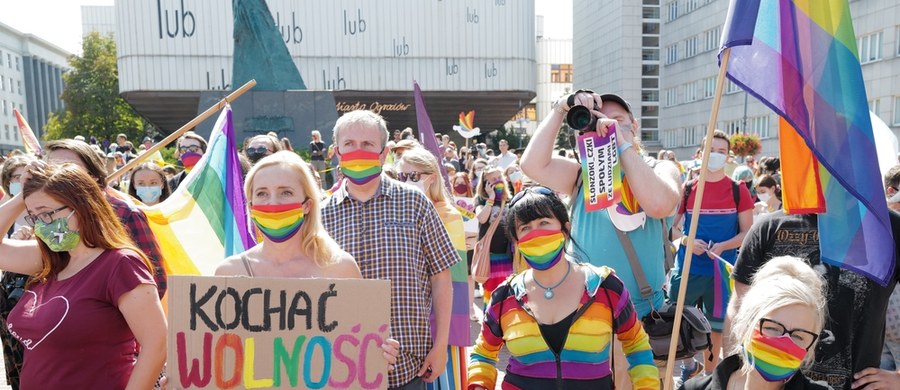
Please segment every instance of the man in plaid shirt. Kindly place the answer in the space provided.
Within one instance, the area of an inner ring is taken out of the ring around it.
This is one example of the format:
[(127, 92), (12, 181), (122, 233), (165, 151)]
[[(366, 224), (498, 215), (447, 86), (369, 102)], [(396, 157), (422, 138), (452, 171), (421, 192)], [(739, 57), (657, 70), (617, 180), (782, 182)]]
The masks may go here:
[[(423, 389), (443, 372), (447, 362), (447, 349), (452, 299), (452, 288), (449, 268), (460, 260), (431, 202), (422, 193), (380, 174), (388, 151), (386, 147), (388, 135), (384, 119), (369, 111), (361, 110), (343, 114), (334, 127), (334, 142), (346, 180), (323, 205), (323, 222), (326, 229), (344, 250), (354, 256), (364, 277), (371, 279), (386, 279), (391, 281), (391, 334), (402, 345), (396, 365), (388, 376), (388, 386), (393, 389)], [(429, 322), (433, 304), (434, 326)]]

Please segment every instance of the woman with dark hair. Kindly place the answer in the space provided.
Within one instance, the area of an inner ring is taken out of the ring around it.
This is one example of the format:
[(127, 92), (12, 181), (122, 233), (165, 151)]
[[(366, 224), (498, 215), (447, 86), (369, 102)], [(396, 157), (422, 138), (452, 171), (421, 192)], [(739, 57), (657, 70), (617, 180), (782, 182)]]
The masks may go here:
[(505, 228), (503, 216), (506, 212), (507, 202), (510, 198), (509, 187), (502, 168), (491, 166), (484, 170), (476, 189), (475, 214), (479, 224), (478, 240), (482, 240), (487, 234), (492, 223), (499, 218), (498, 226), (490, 239), (489, 249), (490, 253), (490, 275), (483, 285), (483, 301), (487, 303), (493, 290), (505, 279), (514, 272), (513, 255), (511, 251), (509, 239), (505, 233)]
[(134, 169), (129, 177), (129, 183), (128, 194), (135, 198), (140, 199), (145, 205), (152, 206), (158, 204), (168, 198), (171, 193), (165, 173), (156, 163), (143, 163)]
[(756, 204), (754, 210), (754, 216), (758, 216), (778, 211), (782, 209), (782, 194), (779, 174), (771, 175), (766, 174), (762, 176), (757, 180), (756, 189), (756, 193), (759, 200)]
[(8, 317), (8, 330), (27, 348), (20, 376), (20, 389), (73, 388), (112, 389), (148, 389), (154, 386), (166, 358), (166, 324), (148, 259), (131, 241), (94, 179), (74, 164), (48, 165), (42, 162), (32, 162), (23, 175), (23, 193), (0, 207), (0, 229), (7, 229), (22, 211), (27, 211), (27, 218), (39, 240), (20, 241), (4, 240), (0, 244), (0, 268), (32, 276), (26, 292)]
[(635, 389), (658, 389), (660, 385), (658, 370), (654, 364), (648, 338), (636, 316), (629, 294), (611, 268), (577, 262), (566, 248), (567, 241), (571, 241), (570, 223), (565, 205), (554, 192), (544, 187), (528, 187), (510, 200), (506, 223), (506, 232), (530, 268), (505, 281), (493, 292), (476, 345), (471, 353), (468, 374), (470, 389), (494, 389), (496, 384), (498, 353), (504, 343), (511, 354), (504, 379), (503, 388), (530, 389), (558, 388), (573, 389), (610, 389), (614, 387), (610, 361), (613, 351), (613, 336), (621, 342), (628, 360), (631, 383)]

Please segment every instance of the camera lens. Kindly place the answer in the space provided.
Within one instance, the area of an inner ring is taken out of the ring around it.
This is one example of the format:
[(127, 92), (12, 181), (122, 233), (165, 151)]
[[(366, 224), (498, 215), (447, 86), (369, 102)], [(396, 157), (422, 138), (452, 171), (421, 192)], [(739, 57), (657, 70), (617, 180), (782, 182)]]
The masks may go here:
[(589, 128), (593, 126), (596, 122), (591, 112), (587, 107), (578, 105), (571, 108), (568, 112), (566, 118), (567, 125), (574, 130), (583, 131), (590, 130)]

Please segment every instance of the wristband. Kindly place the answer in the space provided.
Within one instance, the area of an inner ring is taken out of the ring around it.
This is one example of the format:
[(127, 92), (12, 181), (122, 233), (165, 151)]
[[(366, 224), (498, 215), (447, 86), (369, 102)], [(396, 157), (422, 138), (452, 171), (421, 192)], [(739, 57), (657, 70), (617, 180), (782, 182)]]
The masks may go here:
[(488, 200), (487, 202), (486, 200), (486, 205), (489, 206), (493, 206), (495, 203), (496, 202), (492, 200)]
[(633, 144), (629, 142), (625, 141), (627, 142), (623, 142), (623, 144), (617, 147), (617, 151), (618, 155), (622, 155), (623, 152), (630, 148), (633, 148)]

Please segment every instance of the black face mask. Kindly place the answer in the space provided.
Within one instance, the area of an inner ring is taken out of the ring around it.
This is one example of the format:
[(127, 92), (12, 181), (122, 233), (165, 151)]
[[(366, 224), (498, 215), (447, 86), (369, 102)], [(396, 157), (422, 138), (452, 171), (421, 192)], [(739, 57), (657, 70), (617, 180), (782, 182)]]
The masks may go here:
[(255, 152), (250, 152), (252, 153), (247, 153), (248, 160), (253, 164), (257, 163), (260, 160), (266, 156), (265, 152), (261, 153)]

